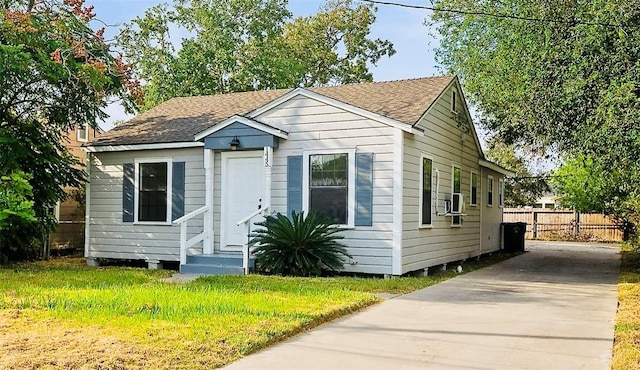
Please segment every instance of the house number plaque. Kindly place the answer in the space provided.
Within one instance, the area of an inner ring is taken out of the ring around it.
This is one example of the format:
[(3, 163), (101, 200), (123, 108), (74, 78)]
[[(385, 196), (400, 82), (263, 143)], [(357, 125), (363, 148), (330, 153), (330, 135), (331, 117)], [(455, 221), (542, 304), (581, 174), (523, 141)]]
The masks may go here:
[(264, 147), (264, 156), (263, 154), (264, 162), (264, 167), (266, 168), (271, 167), (272, 163), (272, 147)]

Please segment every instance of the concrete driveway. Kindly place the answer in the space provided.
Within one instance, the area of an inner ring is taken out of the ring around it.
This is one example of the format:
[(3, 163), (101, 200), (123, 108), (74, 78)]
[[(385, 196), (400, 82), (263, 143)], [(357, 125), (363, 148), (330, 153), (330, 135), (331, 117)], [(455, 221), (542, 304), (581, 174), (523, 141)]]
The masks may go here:
[(435, 286), (391, 299), (361, 312), (322, 326), (231, 364), (227, 369), (609, 369), (617, 298), (617, 278), (619, 270), (619, 251), (616, 245), (569, 243), (527, 242), (527, 253), (488, 268), (460, 276)]

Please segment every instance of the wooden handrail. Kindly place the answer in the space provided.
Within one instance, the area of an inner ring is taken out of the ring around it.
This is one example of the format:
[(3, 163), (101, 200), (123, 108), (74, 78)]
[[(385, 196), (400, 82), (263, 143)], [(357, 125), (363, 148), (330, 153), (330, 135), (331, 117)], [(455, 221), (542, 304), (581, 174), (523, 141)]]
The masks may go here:
[(205, 242), (208, 230), (203, 229), (203, 231), (190, 239), (187, 239), (187, 234), (188, 230), (187, 225), (189, 220), (201, 214), (205, 214), (204, 218), (208, 217), (209, 208), (208, 206), (204, 206), (187, 214), (173, 221), (173, 224), (180, 225), (180, 265), (186, 265), (186, 259), (187, 249), (199, 242)]
[(173, 221), (173, 224), (180, 224), (189, 220), (196, 216), (205, 212), (208, 210), (208, 206), (204, 206), (187, 214)]
[(249, 243), (249, 226), (248, 224), (252, 218), (261, 213), (265, 213), (270, 207), (270, 204), (266, 205), (266, 206), (255, 211), (237, 223), (237, 226), (244, 225), (244, 230), (247, 235), (247, 242), (243, 246), (242, 250), (243, 254), (243, 268), (246, 276), (249, 272), (249, 256), (250, 252)]
[(271, 206), (269, 205), (265, 206), (265, 207), (258, 209), (246, 217), (236, 223), (239, 226), (247, 222), (257, 215), (261, 213), (263, 213)]

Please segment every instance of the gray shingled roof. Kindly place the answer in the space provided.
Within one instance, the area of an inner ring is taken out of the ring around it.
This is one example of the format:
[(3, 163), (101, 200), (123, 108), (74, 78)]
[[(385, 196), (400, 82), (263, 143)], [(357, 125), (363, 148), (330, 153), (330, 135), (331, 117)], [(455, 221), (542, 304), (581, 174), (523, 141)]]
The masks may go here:
[[(244, 115), (291, 91), (293, 89), (267, 90), (204, 96), (174, 98), (160, 105), (101, 135), (88, 145), (94, 146), (184, 142), (193, 141), (196, 134), (234, 115)], [(367, 83), (315, 88), (307, 88), (311, 91), (395, 120), (409, 124), (415, 124), (426, 110), (455, 77), (451, 76), (436, 77), (384, 82)]]

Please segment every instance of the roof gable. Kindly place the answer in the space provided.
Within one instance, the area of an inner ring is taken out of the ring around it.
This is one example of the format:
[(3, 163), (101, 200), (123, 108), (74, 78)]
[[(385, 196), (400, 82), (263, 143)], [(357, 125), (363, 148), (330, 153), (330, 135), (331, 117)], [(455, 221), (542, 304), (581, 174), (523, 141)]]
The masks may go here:
[(336, 107), (345, 111), (353, 113), (366, 118), (386, 124), (390, 126), (402, 129), (404, 131), (415, 134), (424, 135), (421, 131), (414, 129), (412, 125), (392, 119), (332, 98), (313, 91), (302, 88), (298, 88), (272, 101), (248, 114), (249, 117), (256, 118), (268, 111), (273, 109), (286, 102), (297, 97), (302, 96)]
[(466, 125), (469, 130), (470, 135), (472, 136), (480, 157), (481, 159), (485, 158), (473, 120), (471, 116), (467, 102), (465, 98), (458, 78), (454, 76), (444, 88), (439, 93), (425, 111), (418, 121), (421, 121), (427, 117), (433, 110), (436, 102), (442, 98), (445, 94), (450, 92), (452, 88), (456, 88), (457, 99), (462, 103), (461, 112), (458, 112), (457, 120), (461, 119), (463, 120), (462, 125)]

